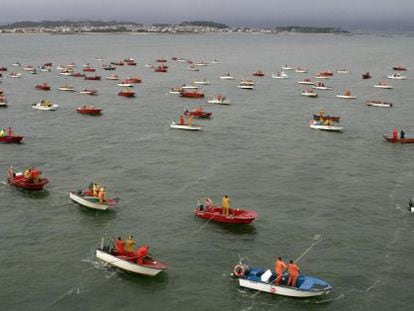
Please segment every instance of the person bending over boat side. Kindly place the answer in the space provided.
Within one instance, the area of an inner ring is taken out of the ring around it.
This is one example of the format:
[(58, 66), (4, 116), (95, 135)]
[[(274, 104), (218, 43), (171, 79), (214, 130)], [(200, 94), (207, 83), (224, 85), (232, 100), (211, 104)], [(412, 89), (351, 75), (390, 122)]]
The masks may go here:
[(275, 283), (276, 285), (280, 285), (282, 280), (283, 273), (287, 268), (287, 266), (280, 256), (278, 257), (275, 262), (275, 270), (276, 276)]
[(291, 260), (290, 260), (287, 269), (288, 267), (288, 270), (289, 276), (287, 285), (289, 286), (296, 287), (297, 278), (298, 278), (300, 271), (299, 267)]
[(405, 133), (402, 129), (400, 132), (400, 139), (404, 139), (405, 137)]
[(118, 237), (117, 241), (116, 239), (115, 248), (116, 252), (118, 256), (120, 256), (124, 255), (125, 251), (125, 241), (120, 237)]
[(124, 246), (125, 254), (126, 256), (133, 257), (134, 255), (134, 245), (136, 244), (134, 240), (132, 235), (129, 235), (128, 239), (125, 241)]
[(149, 246), (147, 245), (141, 247), (136, 250), (135, 255), (137, 260), (137, 264), (141, 265), (144, 264), (145, 259), (148, 257), (149, 253), (148, 254)]
[(229, 210), (231, 201), (230, 200), (228, 196), (226, 195), (225, 194), (222, 198), (222, 211), (223, 215), (228, 216), (229, 214)]

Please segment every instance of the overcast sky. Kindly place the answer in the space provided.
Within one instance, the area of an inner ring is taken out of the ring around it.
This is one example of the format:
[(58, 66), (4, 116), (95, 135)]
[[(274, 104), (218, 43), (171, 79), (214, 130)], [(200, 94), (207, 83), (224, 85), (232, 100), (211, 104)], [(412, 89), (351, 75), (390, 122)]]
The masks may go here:
[(1, 5), (0, 16), (0, 24), (26, 20), (61, 20), (65, 19), (78, 20), (90, 19), (95, 20), (116, 20), (140, 22), (145, 24), (160, 23), (175, 23), (186, 20), (208, 20), (226, 23), (231, 26), (269, 26), (302, 25), (339, 26), (345, 28), (357, 29), (390, 28), (414, 29), (414, 0), (390, 0), (386, 1), (374, 0), (0, 0)]

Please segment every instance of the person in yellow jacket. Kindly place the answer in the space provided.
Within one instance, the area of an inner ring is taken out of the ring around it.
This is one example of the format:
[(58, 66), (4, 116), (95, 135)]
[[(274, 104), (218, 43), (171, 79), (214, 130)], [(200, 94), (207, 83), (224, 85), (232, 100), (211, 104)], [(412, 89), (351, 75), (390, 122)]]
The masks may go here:
[(228, 196), (226, 195), (225, 194), (222, 198), (222, 211), (223, 215), (224, 215), (228, 216), (229, 214), (229, 210), (231, 201), (230, 200)]
[(192, 124), (192, 120), (193, 120), (192, 116), (189, 116), (188, 119), (188, 126), (190, 126), (191, 128)]
[(102, 203), (100, 204), (104, 203), (105, 199), (105, 197), (106, 193), (104, 188), (102, 187), (101, 187), (98, 193), (99, 203)]
[(134, 245), (136, 244), (134, 240), (132, 235), (129, 235), (128, 239), (126, 239), (124, 245), (125, 255), (130, 256), (134, 256)]

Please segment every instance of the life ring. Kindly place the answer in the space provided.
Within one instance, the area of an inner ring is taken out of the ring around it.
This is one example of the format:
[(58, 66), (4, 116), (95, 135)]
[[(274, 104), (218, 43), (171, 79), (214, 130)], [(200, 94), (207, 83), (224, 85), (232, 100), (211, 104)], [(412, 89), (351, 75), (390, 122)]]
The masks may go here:
[(234, 267), (233, 272), (234, 276), (239, 277), (245, 276), (244, 275), (246, 270), (244, 265), (240, 264), (238, 264)]

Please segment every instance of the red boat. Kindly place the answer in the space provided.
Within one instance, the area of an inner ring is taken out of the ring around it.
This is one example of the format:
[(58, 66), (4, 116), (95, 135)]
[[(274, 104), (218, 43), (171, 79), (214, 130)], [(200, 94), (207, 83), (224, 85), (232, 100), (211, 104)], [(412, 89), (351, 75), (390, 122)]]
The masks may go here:
[(260, 70), (257, 71), (251, 74), (254, 76), (260, 76), (261, 77), (266, 75)]
[(117, 94), (120, 96), (129, 97), (133, 97), (135, 96), (135, 92), (131, 91), (133, 90), (127, 89), (125, 89), (121, 91)]
[(258, 214), (255, 211), (243, 210), (235, 208), (229, 208), (229, 215), (225, 216), (222, 212), (222, 208), (214, 206), (215, 207), (205, 208), (198, 206), (195, 211), (195, 216), (201, 218), (223, 223), (244, 224), (249, 224), (258, 218)]
[(7, 179), (8, 183), (14, 186), (25, 189), (30, 190), (42, 190), (45, 185), (49, 183), (49, 181), (47, 178), (41, 177), (41, 171), (36, 168), (27, 169), (24, 173), (20, 172), (15, 173), (12, 167), (9, 167), (7, 174)]
[(321, 76), (325, 76), (325, 77), (329, 76), (333, 76), (333, 72), (329, 70), (327, 70), (325, 71), (318, 72), (320, 73), (317, 75)]
[(94, 68), (90, 67), (87, 67), (83, 68), (83, 71), (86, 72), (94, 72), (97, 70)]
[(24, 138), (24, 136), (10, 135), (12, 136), (6, 135), (8, 136), (0, 136), (0, 142), (3, 143), (21, 143)]
[(134, 61), (127, 61), (126, 64), (130, 66), (135, 66), (138, 64)]
[(204, 93), (199, 92), (195, 91), (182, 91), (180, 94), (181, 97), (192, 98), (202, 98), (204, 97)]
[(75, 77), (85, 77), (85, 74), (79, 73), (81, 72), (78, 72), (74, 73), (70, 76)]
[(191, 116), (194, 118), (203, 119), (208, 119), (211, 117), (212, 113), (210, 112), (205, 112), (202, 107), (198, 107), (190, 111), (186, 110), (184, 113), (184, 116), (188, 117)]
[(51, 89), (51, 87), (46, 83), (42, 83), (44, 84), (39, 84), (35, 85), (35, 89), (43, 90), (47, 91)]
[(392, 143), (398, 143), (403, 144), (410, 143), (414, 143), (414, 138), (396, 138), (388, 137), (384, 135), (385, 136), (383, 136), (386, 141)]
[(167, 72), (167, 68), (169, 67), (165, 66), (162, 65), (157, 67), (154, 69), (154, 72)]
[(397, 66), (393, 66), (393, 70), (398, 71), (407, 71), (407, 68), (399, 65)]
[(142, 82), (141, 78), (137, 77), (130, 77), (124, 80), (127, 83), (140, 83)]
[(82, 107), (78, 107), (77, 110), (77, 112), (81, 114), (96, 115), (101, 115), (102, 109), (97, 108), (92, 105), (83, 105)]
[(87, 80), (101, 80), (101, 76), (96, 75), (94, 76), (84, 76), (84, 79)]
[(0, 71), (7, 71), (7, 68), (3, 66), (1, 68), (0, 66)]
[(118, 61), (111, 61), (110, 64), (119, 66), (123, 66), (124, 64), (124, 62), (120, 61), (116, 62)]

